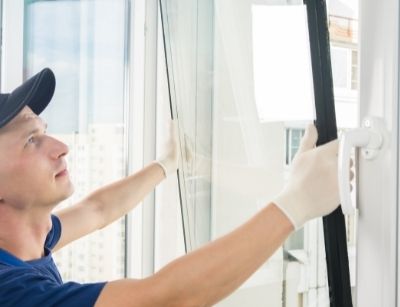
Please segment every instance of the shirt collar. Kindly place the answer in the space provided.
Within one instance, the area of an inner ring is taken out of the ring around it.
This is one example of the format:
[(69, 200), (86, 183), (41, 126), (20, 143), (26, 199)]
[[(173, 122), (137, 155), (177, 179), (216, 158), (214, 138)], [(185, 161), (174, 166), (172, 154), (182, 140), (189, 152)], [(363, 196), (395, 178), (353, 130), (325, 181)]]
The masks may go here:
[(24, 267), (30, 266), (27, 263), (16, 257), (10, 253), (0, 248), (0, 263), (11, 266)]

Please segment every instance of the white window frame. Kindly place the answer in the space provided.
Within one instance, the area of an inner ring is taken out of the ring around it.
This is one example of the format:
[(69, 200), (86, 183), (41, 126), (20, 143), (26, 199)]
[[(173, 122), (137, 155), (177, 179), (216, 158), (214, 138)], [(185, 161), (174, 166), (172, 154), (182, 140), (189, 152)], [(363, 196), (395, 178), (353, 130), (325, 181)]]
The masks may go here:
[[(139, 170), (146, 164), (155, 159), (156, 147), (156, 114), (157, 66), (158, 14), (158, 0), (132, 0), (131, 7), (130, 46), (130, 84), (129, 88), (130, 92), (129, 98), (130, 104), (128, 119), (128, 154), (129, 173)], [(129, 240), (127, 242), (127, 277), (144, 278), (154, 273), (155, 241), (155, 196), (153, 191), (135, 210), (128, 215), (128, 228), (127, 232)]]
[(356, 306), (368, 307), (383, 306), (397, 306), (400, 291), (398, 270), (399, 258), (398, 226), (399, 214), (398, 206), (399, 192), (399, 75), (399, 35), (400, 9), (398, 0), (384, 0), (380, 1), (360, 1), (360, 51), (359, 55), (360, 79), (360, 119), (369, 116), (377, 116), (383, 118), (388, 132), (385, 138), (385, 146), (377, 159), (370, 161), (360, 158), (358, 162), (359, 169), (358, 200), (359, 213), (358, 226), (356, 273), (357, 277), (355, 294)]

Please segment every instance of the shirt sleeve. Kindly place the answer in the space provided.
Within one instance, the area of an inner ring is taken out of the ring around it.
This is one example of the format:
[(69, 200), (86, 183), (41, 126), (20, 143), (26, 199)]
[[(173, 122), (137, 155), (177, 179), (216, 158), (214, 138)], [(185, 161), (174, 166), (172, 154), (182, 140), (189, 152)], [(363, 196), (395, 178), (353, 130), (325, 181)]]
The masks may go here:
[(61, 285), (58, 285), (42, 276), (38, 275), (33, 271), (28, 269), (13, 269), (11, 270), (5, 270), (0, 273), (0, 306), (5, 307), (13, 307), (17, 306), (32, 307), (71, 307), (75, 306), (86, 307), (90, 307), (94, 306), (97, 299), (106, 283), (95, 283), (81, 284), (73, 282), (68, 282)]
[(45, 242), (45, 247), (46, 247), (50, 250), (52, 250), (59, 240), (60, 239), (62, 230), (61, 223), (58, 217), (54, 215), (51, 215), (52, 225), (52, 227), (47, 236)]

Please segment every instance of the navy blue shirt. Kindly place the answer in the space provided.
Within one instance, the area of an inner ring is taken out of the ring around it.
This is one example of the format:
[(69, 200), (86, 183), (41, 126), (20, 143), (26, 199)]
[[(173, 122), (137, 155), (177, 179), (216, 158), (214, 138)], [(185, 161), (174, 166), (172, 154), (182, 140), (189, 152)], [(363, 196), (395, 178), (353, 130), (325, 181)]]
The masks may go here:
[(46, 238), (44, 249), (45, 253), (44, 257), (36, 260), (28, 261), (23, 261), (4, 250), (0, 248), (0, 307), (7, 307), (11, 306), (20, 307), (31, 307), (35, 306), (46, 307), (54, 306), (61, 307), (70, 307), (74, 306), (85, 307), (90, 307), (94, 305), (105, 283), (101, 283), (81, 284), (73, 282), (63, 282), (59, 272), (53, 260), (51, 251), (61, 237), (61, 224), (59, 219), (53, 215), (52, 218), (52, 228)]

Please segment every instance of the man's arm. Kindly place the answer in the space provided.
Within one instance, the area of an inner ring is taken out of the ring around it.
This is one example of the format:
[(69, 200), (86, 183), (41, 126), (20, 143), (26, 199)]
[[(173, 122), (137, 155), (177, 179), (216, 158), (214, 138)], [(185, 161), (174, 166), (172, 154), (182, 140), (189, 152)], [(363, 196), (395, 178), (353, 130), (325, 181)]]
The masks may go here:
[(258, 213), (249, 221), (232, 232), (213, 242), (193, 252), (174, 261), (151, 277), (140, 281), (125, 280), (108, 283), (101, 293), (95, 307), (101, 307), (116, 305), (124, 307), (137, 306), (211, 306), (238, 288), (256, 269), (262, 265), (284, 241), (291, 232), (313, 218), (331, 213), (339, 204), (337, 172), (338, 167), (337, 160), (338, 142), (334, 141), (314, 149), (317, 138), (317, 133), (315, 127), (309, 126), (301, 143), (299, 150), (293, 162), (288, 183), (275, 200)]
[(278, 207), (271, 203), (244, 225), (225, 236), (193, 252), (179, 258), (168, 265), (151, 277), (141, 280), (121, 280), (108, 283), (101, 293), (96, 303), (96, 307), (116, 306), (127, 307), (139, 306), (143, 307), (152, 306), (211, 306), (235, 290), (259, 267), (265, 262), (284, 241), (294, 229), (292, 223)]
[(135, 174), (105, 186), (95, 191), (75, 205), (55, 213), (61, 221), (62, 227), (62, 233), (59, 241), (54, 248), (54, 252), (69, 243), (96, 230), (101, 229), (126, 214), (139, 204), (147, 194), (153, 190), (165, 177), (172, 173), (176, 172), (178, 165), (178, 136), (177, 123), (171, 120), (169, 130), (169, 136), (164, 146), (160, 156), (157, 160)]
[(62, 227), (62, 234), (60, 239), (54, 248), (54, 251), (77, 239), (94, 231), (102, 228), (128, 213), (138, 204), (142, 201), (145, 196), (154, 189), (157, 184), (165, 178), (164, 172), (161, 166), (157, 163), (152, 163), (135, 174), (105, 186), (95, 191), (78, 203), (55, 213), (61, 221)]

